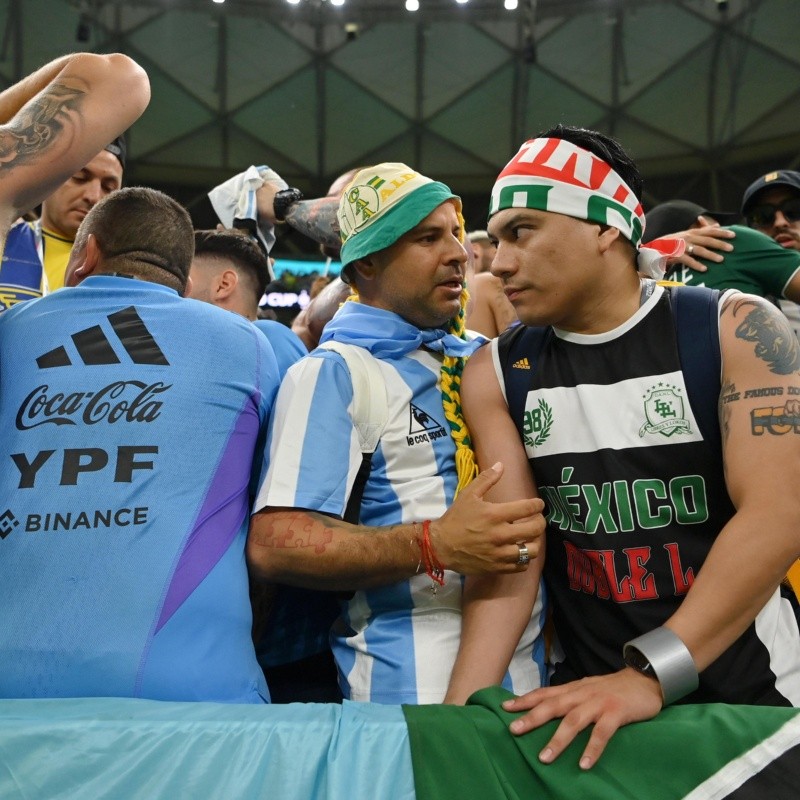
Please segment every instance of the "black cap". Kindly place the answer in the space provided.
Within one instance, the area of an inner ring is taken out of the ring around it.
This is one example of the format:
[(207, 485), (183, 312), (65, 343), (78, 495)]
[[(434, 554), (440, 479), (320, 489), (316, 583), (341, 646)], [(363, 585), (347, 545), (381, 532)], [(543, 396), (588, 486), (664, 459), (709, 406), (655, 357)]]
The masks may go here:
[(116, 138), (103, 149), (113, 154), (120, 162), (124, 171), (126, 164), (126, 158), (127, 148), (124, 133)]
[(755, 181), (747, 188), (743, 196), (742, 203), (742, 214), (746, 214), (747, 210), (752, 203), (755, 195), (763, 189), (775, 186), (787, 186), (800, 193), (800, 172), (789, 170), (778, 170), (766, 174)]
[(697, 204), (686, 200), (671, 200), (656, 206), (645, 214), (645, 232), (642, 238), (644, 244), (660, 237), (689, 229), (697, 220), (699, 215), (708, 216), (723, 225), (735, 224), (740, 218), (740, 214), (733, 212), (720, 212), (708, 210)]

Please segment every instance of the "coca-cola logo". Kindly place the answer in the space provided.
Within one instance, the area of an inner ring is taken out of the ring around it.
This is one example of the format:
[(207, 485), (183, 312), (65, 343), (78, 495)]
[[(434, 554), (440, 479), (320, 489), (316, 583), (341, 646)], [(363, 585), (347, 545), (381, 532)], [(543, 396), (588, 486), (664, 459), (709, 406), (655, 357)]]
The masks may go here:
[(57, 425), (76, 425), (80, 421), (88, 425), (104, 422), (111, 424), (119, 422), (152, 422), (159, 417), (163, 401), (156, 398), (171, 388), (171, 384), (156, 383), (148, 384), (138, 381), (116, 381), (95, 392), (75, 392), (68, 394), (59, 392), (49, 395), (49, 385), (42, 385), (33, 390), (25, 399), (17, 412), (16, 427), (20, 430), (26, 430), (50, 423)]

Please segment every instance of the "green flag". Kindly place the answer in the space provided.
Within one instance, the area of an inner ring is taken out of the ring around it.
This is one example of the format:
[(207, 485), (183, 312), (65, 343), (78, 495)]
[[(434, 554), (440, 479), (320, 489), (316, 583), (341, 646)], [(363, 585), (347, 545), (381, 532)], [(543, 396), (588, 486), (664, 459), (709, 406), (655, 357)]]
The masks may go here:
[(614, 800), (677, 800), (681, 798), (735, 798), (739, 800), (800, 797), (800, 714), (797, 709), (716, 704), (675, 706), (664, 709), (654, 720), (625, 726), (616, 733), (596, 766), (586, 772), (577, 765), (589, 736), (585, 730), (555, 762), (545, 766), (537, 757), (557, 727), (557, 720), (518, 738), (508, 731), (508, 724), (519, 715), (505, 712), (499, 704), (512, 695), (497, 686), (474, 694), (466, 708), (435, 706), (404, 706), (410, 741), (417, 800)]

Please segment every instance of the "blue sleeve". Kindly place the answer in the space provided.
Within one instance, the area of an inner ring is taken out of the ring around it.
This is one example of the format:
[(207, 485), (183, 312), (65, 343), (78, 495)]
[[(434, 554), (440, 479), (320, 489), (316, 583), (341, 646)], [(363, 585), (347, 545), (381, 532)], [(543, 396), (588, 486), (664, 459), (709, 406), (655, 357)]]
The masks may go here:
[(307, 349), (301, 340), (287, 327), (280, 322), (268, 320), (258, 320), (253, 323), (259, 331), (264, 335), (269, 342), (275, 354), (281, 379), (289, 368), (289, 367), (307, 354)]
[(259, 420), (259, 432), (255, 445), (249, 490), (251, 501), (255, 496), (265, 460), (265, 453), (268, 425), (271, 417), (281, 380), (282, 374), (272, 347), (260, 333), (256, 332), (253, 338), (255, 343), (257, 368), (257, 378), (256, 383), (259, 393), (257, 400)]
[(362, 459), (358, 438), (350, 413), (353, 392), (350, 374), (341, 356), (330, 352), (323, 352), (303, 359), (289, 370), (282, 383), (271, 420), (266, 451), (266, 468), (255, 505), (255, 511), (268, 506), (302, 508), (342, 516)]

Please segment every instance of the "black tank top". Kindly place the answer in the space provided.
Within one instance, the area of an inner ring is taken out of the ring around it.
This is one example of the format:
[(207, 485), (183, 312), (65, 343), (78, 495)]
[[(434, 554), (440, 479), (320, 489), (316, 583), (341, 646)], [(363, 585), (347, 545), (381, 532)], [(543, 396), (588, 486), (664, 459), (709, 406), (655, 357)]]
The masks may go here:
[[(521, 418), (516, 419), (547, 512), (547, 546), (544, 573), (553, 607), (553, 621), (565, 659), (554, 668), (553, 684), (621, 669), (623, 643), (660, 625), (675, 612), (698, 573), (719, 531), (735, 511), (726, 490), (719, 446), (697, 423), (702, 414), (692, 408), (679, 354), (669, 291), (657, 290), (628, 322), (611, 332), (593, 337), (550, 331), (540, 346), (541, 328), (519, 331), (502, 372), (506, 384), (512, 371), (530, 368), (530, 384)], [(685, 702), (727, 702), (789, 705), (776, 688), (768, 651), (753, 626), (701, 676), (701, 686)], [(526, 339), (540, 347), (537, 358), (525, 358)]]

